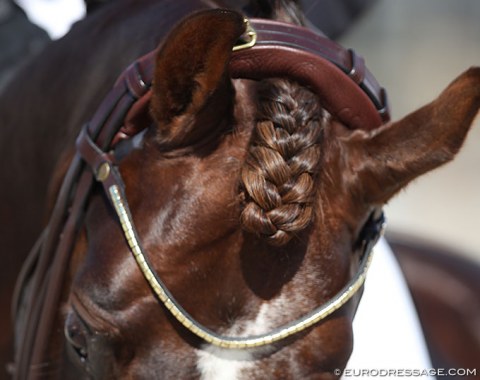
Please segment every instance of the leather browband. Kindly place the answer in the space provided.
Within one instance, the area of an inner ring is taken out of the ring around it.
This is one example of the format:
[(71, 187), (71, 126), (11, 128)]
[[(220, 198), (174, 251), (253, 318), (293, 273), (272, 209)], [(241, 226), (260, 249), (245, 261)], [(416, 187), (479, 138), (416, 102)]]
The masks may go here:
[[(389, 112), (385, 93), (365, 67), (363, 60), (352, 51), (344, 49), (324, 36), (304, 28), (265, 20), (251, 20), (252, 26), (257, 30), (258, 38), (255, 47), (233, 53), (230, 65), (232, 78), (260, 79), (278, 76), (293, 79), (310, 88), (319, 95), (326, 109), (349, 128), (371, 129), (389, 120)], [(24, 314), (25, 322), (15, 360), (15, 379), (39, 379), (47, 370), (44, 363), (55, 366), (53, 362), (46, 360), (47, 353), (61, 295), (65, 272), (87, 200), (93, 184), (93, 178), (90, 171), (83, 163), (81, 156), (77, 153), (73, 159), (60, 190), (48, 227), (31, 253), (33, 257), (31, 271), (35, 272), (31, 282), (31, 288), (37, 291), (34, 295), (30, 294)], [(131, 115), (143, 111), (148, 103), (156, 50), (133, 63), (120, 77), (111, 91), (102, 102), (86, 127), (86, 131), (101, 151), (105, 152), (109, 150), (115, 137), (119, 132), (131, 136), (138, 132), (134, 123), (127, 123)], [(17, 294), (21, 294), (26, 279), (19, 278)], [(13, 309), (18, 310), (19, 295)]]
[[(230, 65), (232, 77), (237, 78), (260, 79), (268, 77), (285, 77), (296, 80), (301, 84), (311, 88), (320, 98), (323, 106), (346, 126), (352, 129), (373, 129), (389, 120), (389, 110), (385, 90), (379, 86), (375, 79), (365, 66), (363, 59), (352, 50), (347, 50), (323, 35), (306, 28), (269, 20), (252, 20), (251, 24), (257, 33), (257, 43), (252, 48), (241, 51), (239, 55), (234, 52)], [(347, 80), (346, 75), (351, 79)]]
[[(253, 79), (257, 80), (276, 77), (286, 77), (308, 87), (319, 96), (325, 108), (348, 128), (370, 130), (390, 120), (390, 113), (386, 93), (366, 67), (363, 59), (352, 50), (344, 48), (322, 34), (303, 27), (265, 19), (251, 19), (250, 23), (257, 33), (257, 41), (253, 47), (233, 52), (229, 67), (232, 78)], [(118, 80), (126, 80), (129, 90), (138, 98), (142, 97), (151, 84), (156, 54), (155, 50), (138, 59)], [(129, 136), (139, 131), (128, 131)]]

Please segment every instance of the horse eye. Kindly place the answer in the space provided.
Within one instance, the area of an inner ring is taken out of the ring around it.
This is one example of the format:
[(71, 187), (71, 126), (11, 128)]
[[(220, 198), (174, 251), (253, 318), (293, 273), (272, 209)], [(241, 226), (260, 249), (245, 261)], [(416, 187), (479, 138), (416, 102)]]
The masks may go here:
[(65, 324), (64, 333), (67, 342), (67, 346), (69, 346), (68, 352), (75, 357), (75, 361), (83, 364), (87, 362), (88, 356), (88, 330), (83, 321), (82, 322), (74, 310), (68, 314)]

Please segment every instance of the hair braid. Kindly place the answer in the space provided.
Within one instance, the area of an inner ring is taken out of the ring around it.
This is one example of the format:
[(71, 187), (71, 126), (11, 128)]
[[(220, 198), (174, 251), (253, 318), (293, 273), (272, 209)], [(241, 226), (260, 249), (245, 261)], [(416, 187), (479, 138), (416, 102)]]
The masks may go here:
[(272, 245), (280, 246), (288, 242), (295, 233), (305, 228), (313, 219), (313, 204), (315, 196), (315, 174), (320, 158), (320, 150), (319, 141), (322, 134), (325, 111), (321, 108), (317, 97), (309, 91), (295, 83), (285, 80), (276, 79), (263, 81), (259, 94), (259, 107), (255, 130), (246, 161), (242, 169), (242, 181), (246, 200), (246, 204), (241, 215), (241, 223), (245, 230), (267, 238)]

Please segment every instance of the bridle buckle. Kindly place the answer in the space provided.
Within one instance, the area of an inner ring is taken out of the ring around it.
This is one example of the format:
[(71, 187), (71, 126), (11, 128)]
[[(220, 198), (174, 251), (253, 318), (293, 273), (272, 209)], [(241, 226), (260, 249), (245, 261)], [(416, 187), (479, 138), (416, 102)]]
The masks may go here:
[(257, 33), (253, 27), (251, 25), (248, 19), (246, 17), (244, 20), (245, 27), (245, 31), (239, 39), (236, 44), (232, 49), (233, 52), (246, 49), (253, 47), (256, 44), (257, 40)]

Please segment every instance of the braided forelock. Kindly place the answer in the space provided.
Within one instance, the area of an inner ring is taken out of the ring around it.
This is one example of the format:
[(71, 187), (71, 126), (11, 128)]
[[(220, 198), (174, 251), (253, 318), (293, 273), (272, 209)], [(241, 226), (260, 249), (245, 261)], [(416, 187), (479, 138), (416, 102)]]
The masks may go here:
[(242, 169), (242, 180), (246, 203), (241, 216), (242, 227), (247, 231), (265, 237), (273, 245), (279, 246), (287, 243), (294, 235), (308, 226), (314, 217), (313, 208), (316, 190), (315, 182), (321, 153), (319, 144), (326, 120), (325, 111), (320, 106), (318, 98), (308, 90), (295, 83), (285, 80), (264, 80), (260, 85), (258, 96), (258, 107), (257, 121), (246, 161)]

